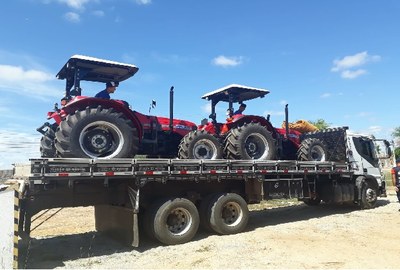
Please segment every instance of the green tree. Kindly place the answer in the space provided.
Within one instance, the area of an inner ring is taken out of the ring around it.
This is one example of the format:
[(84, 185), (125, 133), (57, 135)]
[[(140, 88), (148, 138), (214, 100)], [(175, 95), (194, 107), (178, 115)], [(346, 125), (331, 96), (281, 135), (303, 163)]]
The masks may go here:
[(396, 158), (400, 158), (400, 147), (398, 147), (394, 149), (395, 158), (398, 159)]
[(398, 127), (394, 128), (394, 131), (392, 132), (392, 136), (396, 138), (400, 138), (400, 127)]
[(316, 119), (318, 120), (314, 121), (309, 120), (308, 122), (309, 122), (315, 126), (319, 129), (324, 129), (329, 128), (331, 124), (326, 122), (324, 119)]

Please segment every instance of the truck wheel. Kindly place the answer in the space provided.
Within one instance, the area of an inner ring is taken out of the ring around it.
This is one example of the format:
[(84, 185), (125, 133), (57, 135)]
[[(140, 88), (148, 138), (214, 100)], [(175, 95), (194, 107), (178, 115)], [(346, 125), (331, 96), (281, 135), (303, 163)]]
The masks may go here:
[(319, 139), (313, 138), (308, 138), (304, 140), (303, 140), (297, 152), (297, 154), (298, 160), (305, 161), (326, 161), (327, 159), (327, 148), (325, 144)]
[(311, 206), (316, 206), (320, 204), (321, 203), (321, 199), (319, 198), (306, 198), (308, 199), (304, 199), (303, 201), (306, 205)]
[(247, 225), (249, 217), (249, 211), (246, 203), (242, 197), (237, 194), (233, 193), (227, 193), (223, 194), (218, 194), (211, 203), (208, 218), (209, 224), (212, 230), (218, 233), (223, 235), (232, 234), (238, 233), (243, 231)]
[(58, 125), (54, 124), (50, 126), (49, 126), (45, 133), (42, 137), (40, 143), (40, 149), (41, 157), (44, 158), (52, 158), (56, 157), (56, 151), (54, 143), (55, 136), (55, 132)]
[(153, 205), (150, 210), (149, 214), (148, 223), (150, 234), (160, 242), (167, 245), (172, 245), (185, 243), (191, 240), (197, 232), (199, 225), (199, 214), (195, 205), (190, 200), (183, 198), (175, 198), (162, 201)]
[(247, 124), (247, 123), (242, 126), (232, 129), (227, 136), (224, 149), (226, 157), (229, 159), (233, 159), (240, 160), (240, 159), (247, 160), (251, 159), (260, 160), (268, 160), (275, 159), (276, 155), (276, 150), (275, 141), (270, 131), (269, 131), (263, 126), (258, 123), (253, 123)]
[(138, 138), (137, 131), (130, 120), (126, 119), (123, 114), (117, 112), (111, 108), (106, 109), (100, 106), (93, 108), (88, 107), (84, 110), (77, 111), (73, 114), (68, 116), (59, 126), (56, 132), (56, 136), (55, 147), (60, 157), (95, 158), (105, 158), (103, 159), (116, 158), (132, 157), (138, 152)]
[(216, 137), (204, 130), (197, 131), (197, 130), (189, 133), (183, 138), (179, 146), (178, 155), (179, 159), (218, 159), (222, 158), (222, 148), (220, 143)]
[(360, 205), (361, 209), (370, 209), (375, 207), (376, 205), (377, 200), (378, 196), (378, 192), (377, 188), (376, 188), (367, 181), (365, 181), (362, 183), (361, 190), (361, 196)]

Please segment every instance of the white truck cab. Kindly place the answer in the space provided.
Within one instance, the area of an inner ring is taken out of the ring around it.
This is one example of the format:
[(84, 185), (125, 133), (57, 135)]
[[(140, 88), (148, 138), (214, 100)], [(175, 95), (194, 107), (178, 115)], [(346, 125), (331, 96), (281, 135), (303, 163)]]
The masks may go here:
[(387, 149), (381, 149), (385, 154), (388, 159), (391, 155), (391, 150), (389, 142), (385, 140), (379, 139), (375, 139), (373, 136), (369, 135), (353, 133), (346, 131), (347, 155), (348, 159), (351, 164), (354, 174), (359, 175), (371, 176), (375, 178), (379, 186), (382, 195), (385, 196), (386, 192), (385, 180), (384, 176), (378, 155), (378, 151), (377, 142), (383, 142), (378, 146), (382, 145)]

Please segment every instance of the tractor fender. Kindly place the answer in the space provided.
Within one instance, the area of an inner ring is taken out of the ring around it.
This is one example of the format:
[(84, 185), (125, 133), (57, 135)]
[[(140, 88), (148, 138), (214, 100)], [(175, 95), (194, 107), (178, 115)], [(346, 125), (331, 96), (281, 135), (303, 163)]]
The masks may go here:
[(244, 125), (246, 123), (251, 123), (251, 122), (255, 123), (259, 123), (263, 126), (267, 128), (267, 130), (271, 132), (274, 139), (275, 138), (276, 140), (277, 135), (275, 129), (269, 121), (263, 117), (259, 116), (249, 115), (244, 115), (239, 117), (235, 117), (231, 122), (226, 123), (228, 130), (230, 130), (235, 127)]
[(76, 110), (80, 110), (85, 108), (89, 106), (90, 107), (96, 107), (100, 105), (104, 108), (112, 108), (116, 110), (114, 111), (120, 112), (131, 121), (137, 130), (139, 140), (140, 142), (143, 135), (143, 128), (139, 120), (133, 111), (129, 107), (128, 103), (122, 100), (104, 99), (95, 98), (89, 97), (85, 97), (87, 98), (82, 98), (74, 100), (66, 105), (63, 110), (67, 115), (75, 113)]

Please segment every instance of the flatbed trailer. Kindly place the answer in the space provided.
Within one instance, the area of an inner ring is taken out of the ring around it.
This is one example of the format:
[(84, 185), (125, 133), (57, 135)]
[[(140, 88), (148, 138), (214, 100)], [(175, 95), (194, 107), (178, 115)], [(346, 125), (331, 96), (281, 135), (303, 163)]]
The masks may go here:
[(279, 160), (271, 161), (245, 160), (190, 160), (168, 159), (118, 159), (102, 160), (96, 159), (57, 158), (53, 159), (32, 159), (29, 173), (20, 188), (20, 213), (19, 232), (22, 237), (29, 237), (32, 217), (42, 210), (60, 207), (94, 206), (95, 214), (96, 230), (108, 233), (128, 244), (137, 247), (139, 243), (139, 227), (145, 231), (150, 237), (167, 245), (188, 242), (195, 236), (199, 226), (217, 234), (233, 234), (245, 230), (249, 216), (247, 205), (275, 198), (296, 198), (310, 205), (317, 205), (322, 201), (326, 203), (352, 203), (364, 208), (374, 208), (378, 196), (385, 195), (385, 189), (376, 178), (365, 173), (359, 174), (352, 164), (347, 162), (334, 162)]

